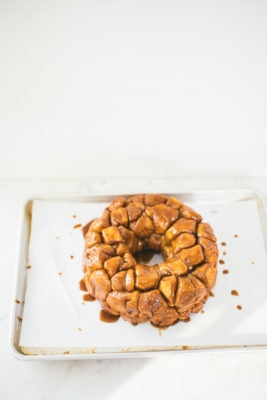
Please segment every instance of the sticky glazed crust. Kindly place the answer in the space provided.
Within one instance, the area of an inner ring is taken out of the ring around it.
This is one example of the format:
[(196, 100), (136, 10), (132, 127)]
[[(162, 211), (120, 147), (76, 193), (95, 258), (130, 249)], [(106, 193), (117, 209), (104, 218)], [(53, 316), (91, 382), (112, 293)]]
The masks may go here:
[[(216, 282), (218, 253), (216, 238), (211, 227), (207, 222), (202, 222), (202, 216), (175, 198), (159, 194), (147, 194), (128, 197), (119, 197), (113, 200), (109, 206), (105, 208), (101, 217), (93, 220), (86, 228), (83, 264), (84, 282), (89, 295), (100, 301), (102, 309), (113, 315), (121, 316), (125, 320), (135, 325), (149, 320), (153, 325), (162, 327), (171, 325), (180, 320), (187, 320), (191, 313), (199, 312), (209, 296)], [(162, 252), (164, 261), (153, 266), (138, 262), (135, 254), (147, 249), (157, 252)]]

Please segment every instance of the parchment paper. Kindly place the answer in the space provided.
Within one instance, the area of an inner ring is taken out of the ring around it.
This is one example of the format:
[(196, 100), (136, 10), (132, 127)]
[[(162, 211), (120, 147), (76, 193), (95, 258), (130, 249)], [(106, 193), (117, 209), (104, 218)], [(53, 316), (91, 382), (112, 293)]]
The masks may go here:
[[(33, 205), (29, 257), (31, 267), (28, 271), (23, 317), (19, 344), (24, 348), (39, 348), (45, 353), (47, 348), (84, 349), (109, 349), (117, 351), (145, 346), (149, 348), (179, 346), (252, 345), (267, 343), (267, 263), (262, 231), (260, 223), (257, 202), (253, 200), (230, 202), (222, 202), (206, 204), (197, 202), (187, 204), (203, 215), (204, 220), (211, 224), (218, 239), (220, 253), (219, 258), (217, 283), (213, 291), (215, 297), (210, 297), (204, 307), (204, 313), (192, 314), (191, 321), (187, 323), (181, 322), (164, 330), (153, 327), (148, 323), (133, 326), (121, 319), (115, 323), (103, 323), (99, 317), (100, 305), (96, 302), (83, 302), (78, 280), (82, 279), (82, 256), (84, 243), (81, 228), (76, 225), (84, 224), (101, 214), (107, 203), (88, 203), (51, 200), (35, 200)], [(231, 296), (231, 290), (238, 290), (239, 296)], [(241, 310), (237, 310), (237, 305), (243, 306)], [(228, 275), (222, 272), (228, 270)]]

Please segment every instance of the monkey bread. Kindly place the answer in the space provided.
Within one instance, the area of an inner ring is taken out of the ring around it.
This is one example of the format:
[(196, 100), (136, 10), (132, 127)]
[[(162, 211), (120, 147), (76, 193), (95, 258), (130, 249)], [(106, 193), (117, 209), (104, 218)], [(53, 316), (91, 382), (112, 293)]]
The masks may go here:
[[(202, 309), (216, 282), (218, 253), (216, 238), (211, 227), (207, 222), (203, 222), (201, 215), (174, 197), (157, 194), (145, 194), (126, 197), (117, 197), (103, 211), (102, 216), (91, 221), (87, 226), (85, 234), (85, 241), (83, 263), (84, 282), (88, 294), (100, 302), (103, 310), (112, 315), (121, 317), (134, 325), (149, 321), (155, 326), (166, 327), (180, 320), (187, 320), (191, 313), (197, 313)], [(146, 250), (162, 253), (163, 261), (155, 265), (147, 265), (138, 260), (138, 254)]]

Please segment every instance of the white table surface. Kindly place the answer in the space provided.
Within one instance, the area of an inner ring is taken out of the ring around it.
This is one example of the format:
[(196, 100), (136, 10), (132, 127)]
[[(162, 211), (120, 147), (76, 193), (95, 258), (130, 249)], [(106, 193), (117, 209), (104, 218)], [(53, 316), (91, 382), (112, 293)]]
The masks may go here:
[(22, 362), (13, 357), (8, 347), (10, 311), (14, 281), (18, 215), (22, 199), (34, 193), (111, 193), (124, 191), (169, 190), (184, 190), (227, 187), (256, 187), (267, 196), (267, 159), (266, 155), (267, 107), (267, 1), (237, 0), (34, 0), (0, 0), (0, 306), (0, 399), (123, 399), (127, 398), (202, 399), (267, 399), (267, 351), (248, 351), (192, 354), (185, 352), (171, 357), (63, 362)]
[(9, 348), (9, 329), (11, 305), (14, 300), (13, 296), (16, 250), (16, 242), (18, 230), (18, 216), (23, 199), (37, 193), (116, 193), (123, 187), (125, 191), (129, 190), (138, 191), (145, 187), (150, 191), (160, 188), (165, 192), (178, 188), (182, 191), (193, 189), (238, 188), (252, 188), (260, 190), (267, 197), (267, 179), (259, 178), (213, 179), (149, 179), (74, 180), (17, 180), (0, 182), (0, 242), (2, 243), (0, 255), (0, 330), (1, 334), (0, 347), (1, 362), (0, 367), (0, 399), (9, 399), (21, 398), (30, 399), (85, 399), (89, 398), (100, 399), (150, 398), (185, 399), (256, 399), (263, 400), (267, 398), (267, 350), (250, 351), (246, 350), (199, 353), (184, 352), (169, 356), (132, 359), (91, 360), (83, 361), (21, 361), (14, 357)]

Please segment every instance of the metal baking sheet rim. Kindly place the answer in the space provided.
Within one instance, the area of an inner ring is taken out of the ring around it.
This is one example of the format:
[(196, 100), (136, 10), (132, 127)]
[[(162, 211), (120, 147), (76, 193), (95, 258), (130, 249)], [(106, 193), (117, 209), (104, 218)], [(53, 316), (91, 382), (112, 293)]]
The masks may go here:
[[(172, 346), (168, 348), (164, 347), (154, 347), (110, 349), (94, 349), (72, 348), (68, 349), (52, 348), (47, 353), (41, 354), (34, 354), (35, 348), (25, 354), (19, 344), (22, 311), (24, 301), (17, 303), (15, 299), (20, 298), (24, 299), (26, 284), (27, 265), (28, 247), (30, 239), (31, 206), (33, 201), (37, 199), (47, 200), (68, 201), (75, 201), (108, 202), (118, 196), (125, 195), (132, 195), (137, 193), (101, 194), (51, 194), (47, 193), (34, 195), (26, 199), (21, 206), (18, 228), (16, 267), (11, 314), (10, 325), (9, 346), (11, 351), (15, 357), (21, 360), (75, 360), (125, 358), (134, 358), (170, 355), (179, 353), (188, 354), (232, 351), (267, 351), (267, 339), (266, 344), (248, 345), (226, 345), (192, 346), (186, 345)], [(191, 201), (196, 197), (202, 196), (209, 199), (213, 196), (218, 199), (223, 200), (219, 196), (230, 196), (231, 201), (244, 201), (248, 199), (256, 199), (259, 207), (260, 216), (267, 218), (267, 204), (263, 195), (260, 191), (249, 188), (245, 189), (235, 189), (201, 190), (177, 193), (177, 191), (165, 193), (167, 195), (174, 195), (180, 198), (183, 202)], [(267, 246), (267, 226), (261, 218), (261, 224), (263, 232), (265, 247)], [(20, 282), (24, 285), (20, 287), (21, 296), (18, 296)], [(23, 254), (26, 256), (22, 264), (21, 257)]]

